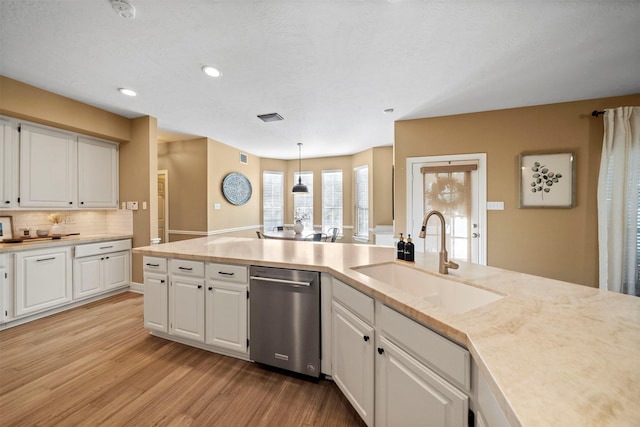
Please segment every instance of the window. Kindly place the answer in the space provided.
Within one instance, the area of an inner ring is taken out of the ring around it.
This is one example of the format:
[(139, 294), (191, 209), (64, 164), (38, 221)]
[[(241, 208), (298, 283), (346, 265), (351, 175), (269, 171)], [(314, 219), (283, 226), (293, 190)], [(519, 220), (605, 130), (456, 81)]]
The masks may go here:
[(355, 168), (355, 202), (356, 206), (355, 219), (355, 237), (368, 240), (369, 228), (369, 223), (368, 188), (368, 166), (363, 166), (361, 167)]
[(298, 183), (298, 178), (301, 177), (302, 183), (306, 185), (310, 192), (306, 194), (294, 194), (294, 215), (299, 216), (300, 217), (305, 229), (313, 229), (313, 172), (300, 172), (302, 173), (294, 172), (294, 182)]
[(263, 174), (263, 224), (265, 230), (270, 230), (277, 226), (281, 226), (284, 224), (283, 205), (283, 187), (284, 181), (282, 172), (271, 172), (265, 171)]
[(322, 228), (325, 231), (334, 227), (342, 229), (343, 225), (343, 180), (341, 169), (334, 171), (322, 171), (322, 207), (323, 211)]

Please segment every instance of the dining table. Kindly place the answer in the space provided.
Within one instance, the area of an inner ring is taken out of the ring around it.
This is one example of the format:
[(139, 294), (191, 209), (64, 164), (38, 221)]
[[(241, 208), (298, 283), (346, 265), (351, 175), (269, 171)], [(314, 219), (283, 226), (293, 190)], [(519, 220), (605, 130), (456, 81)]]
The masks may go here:
[(265, 238), (269, 239), (292, 240), (301, 240), (299, 241), (305, 240), (305, 237), (315, 232), (312, 230), (303, 230), (300, 234), (296, 234), (294, 230), (282, 230), (280, 231), (265, 231), (262, 233)]

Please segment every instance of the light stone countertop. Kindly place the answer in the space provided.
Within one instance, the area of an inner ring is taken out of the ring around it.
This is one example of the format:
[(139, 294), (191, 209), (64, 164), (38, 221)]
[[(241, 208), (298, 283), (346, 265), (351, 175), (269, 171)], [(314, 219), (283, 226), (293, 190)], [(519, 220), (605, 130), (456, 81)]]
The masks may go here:
[[(451, 270), (449, 278), (504, 295), (502, 299), (464, 313), (452, 314), (432, 305), (428, 301), (397, 289), (355, 271), (351, 267), (389, 262), (408, 263), (395, 260), (394, 248), (363, 245), (220, 237), (213, 236), (133, 249), (136, 254), (229, 263), (309, 269), (328, 273), (426, 325), (468, 348), (510, 422), (515, 426), (640, 426), (640, 313), (640, 298), (481, 265), (460, 262), (460, 270)], [(423, 269), (437, 276), (438, 255), (416, 253), (415, 268)]]
[(26, 240), (20, 243), (4, 243), (0, 242), (0, 253), (7, 253), (61, 246), (94, 243), (105, 241), (128, 239), (132, 239), (134, 235), (112, 234), (104, 233), (106, 234), (80, 235), (65, 236), (58, 239), (47, 238), (41, 239)]

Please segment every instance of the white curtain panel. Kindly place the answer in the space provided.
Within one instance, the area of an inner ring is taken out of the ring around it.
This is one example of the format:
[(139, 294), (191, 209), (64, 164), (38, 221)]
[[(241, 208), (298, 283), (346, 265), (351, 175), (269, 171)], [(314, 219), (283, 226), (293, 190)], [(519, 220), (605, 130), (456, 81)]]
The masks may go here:
[(640, 107), (621, 107), (604, 111), (604, 137), (598, 184), (598, 226), (599, 248), (599, 289), (635, 295), (640, 293), (639, 277), (638, 234), (638, 199), (640, 190)]

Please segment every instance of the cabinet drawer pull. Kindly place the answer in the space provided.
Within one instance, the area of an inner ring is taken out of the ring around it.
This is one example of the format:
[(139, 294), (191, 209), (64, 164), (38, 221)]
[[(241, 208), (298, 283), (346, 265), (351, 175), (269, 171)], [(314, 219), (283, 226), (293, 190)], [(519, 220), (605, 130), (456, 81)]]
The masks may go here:
[(106, 246), (100, 247), (101, 251), (103, 249), (109, 249), (114, 247), (111, 245), (110, 246)]
[(212, 291), (213, 288), (212, 287), (208, 287), (208, 290), (211, 291)]
[(36, 262), (46, 261), (50, 260), (54, 260), (56, 258), (54, 257), (48, 257), (50, 258), (37, 259)]
[(193, 269), (194, 268), (184, 267), (181, 266), (177, 268), (180, 270), (192, 271)]
[(197, 287), (198, 289), (202, 289), (202, 285), (198, 285)]
[(8, 200), (4, 202), (7, 204), (10, 204), (10, 201)]
[(156, 264), (148, 263), (145, 265), (152, 267), (159, 267), (160, 265), (161, 264)]
[(384, 349), (380, 347), (377, 349), (377, 350), (380, 355), (382, 355), (384, 353)]
[(218, 271), (218, 274), (223, 275), (230, 276), (234, 276), (235, 274), (234, 272), (230, 272)]
[(161, 284), (165, 283), (165, 280), (160, 280), (160, 282)]

